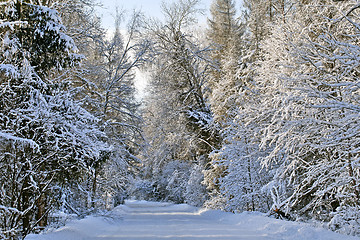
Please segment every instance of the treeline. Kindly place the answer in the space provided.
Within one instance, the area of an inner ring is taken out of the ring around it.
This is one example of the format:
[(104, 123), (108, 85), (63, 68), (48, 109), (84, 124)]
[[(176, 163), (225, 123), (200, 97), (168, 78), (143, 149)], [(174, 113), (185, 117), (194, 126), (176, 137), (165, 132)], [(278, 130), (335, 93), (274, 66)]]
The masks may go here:
[(144, 108), (144, 131), (148, 144), (143, 157), (144, 169), (134, 187), (138, 197), (156, 200), (166, 200), (216, 208), (232, 212), (251, 211), (275, 212), (294, 220), (316, 219), (332, 230), (350, 234), (360, 234), (359, 195), (360, 100), (359, 95), (359, 36), (359, 15), (360, 7), (358, 1), (342, 1), (322, 0), (310, 1), (274, 0), (268, 1), (244, 0), (238, 9), (233, 0), (214, 0), (206, 27), (197, 25), (196, 17), (199, 13), (199, 0), (183, 0), (163, 6), (164, 22), (149, 22), (147, 27), (154, 42), (158, 58), (150, 64), (151, 76)]

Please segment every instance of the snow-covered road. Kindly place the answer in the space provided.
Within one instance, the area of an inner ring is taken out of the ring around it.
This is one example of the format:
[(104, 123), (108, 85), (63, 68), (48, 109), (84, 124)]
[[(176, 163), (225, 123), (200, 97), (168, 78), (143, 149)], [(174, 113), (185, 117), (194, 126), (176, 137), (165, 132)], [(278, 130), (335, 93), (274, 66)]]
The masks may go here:
[(70, 222), (65, 226), (53, 232), (41, 235), (29, 235), (25, 240), (116, 240), (121, 239), (132, 240), (136, 239), (140, 240), (161, 239), (191, 239), (222, 240), (230, 239), (235, 240), (323, 240), (340, 240), (360, 239), (358, 238), (337, 234), (320, 228), (314, 228), (306, 224), (285, 221), (269, 218), (260, 213), (251, 213), (233, 214), (217, 211), (200, 209), (186, 205), (176, 205), (168, 203), (159, 203), (140, 201), (127, 201), (125, 205), (120, 206), (116, 208), (106, 217), (99, 217), (92, 216), (81, 220)]

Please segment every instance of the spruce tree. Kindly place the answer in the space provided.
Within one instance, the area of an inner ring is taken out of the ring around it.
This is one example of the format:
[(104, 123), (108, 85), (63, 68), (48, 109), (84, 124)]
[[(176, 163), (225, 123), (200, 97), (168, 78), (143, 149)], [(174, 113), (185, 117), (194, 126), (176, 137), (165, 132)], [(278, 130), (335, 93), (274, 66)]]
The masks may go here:
[(44, 6), (32, 4), (27, 1), (9, 1), (0, 5), (0, 16), (2, 20), (0, 36), (1, 46), (0, 110), (1, 178), (0, 204), (1, 208), (1, 238), (6, 239), (13, 239), (21, 234), (23, 238), (30, 232), (46, 225), (49, 212), (61, 192), (61, 187), (79, 179), (98, 162), (103, 161), (107, 147), (102, 141), (105, 137), (103, 133), (98, 130), (96, 119), (72, 100), (64, 85), (59, 82), (49, 80), (51, 75), (75, 64), (83, 57), (76, 53), (76, 47), (73, 40), (64, 33), (65, 29), (57, 11)]
[(209, 25), (208, 34), (208, 38), (213, 45), (213, 49), (211, 53), (211, 57), (215, 67), (212, 69), (208, 85), (211, 91), (210, 97), (211, 101), (211, 106), (215, 119), (220, 125), (224, 125), (228, 118), (232, 115), (231, 113), (235, 103), (231, 96), (235, 94), (241, 84), (241, 80), (237, 76), (236, 72), (240, 64), (240, 58), (242, 46), (241, 38), (244, 30), (239, 23), (236, 14), (235, 3), (231, 0), (215, 0), (211, 7), (211, 19), (208, 20)]

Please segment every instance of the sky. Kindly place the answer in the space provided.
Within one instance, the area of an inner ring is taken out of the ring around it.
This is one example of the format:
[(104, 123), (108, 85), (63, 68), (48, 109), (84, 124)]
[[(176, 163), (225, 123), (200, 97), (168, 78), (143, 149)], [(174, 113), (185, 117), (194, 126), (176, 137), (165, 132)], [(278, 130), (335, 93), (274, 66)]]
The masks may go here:
[[(114, 18), (116, 7), (126, 10), (129, 14), (133, 9), (142, 10), (146, 16), (160, 18), (160, 20), (162, 15), (161, 12), (161, 4), (163, 1), (170, 4), (173, 0), (98, 0), (103, 6), (103, 8), (97, 8), (98, 13), (102, 18), (103, 27), (106, 29), (111, 29), (114, 25)], [(201, 8), (206, 9), (206, 14), (208, 14), (209, 10), (212, 0), (202, 0), (199, 6)]]

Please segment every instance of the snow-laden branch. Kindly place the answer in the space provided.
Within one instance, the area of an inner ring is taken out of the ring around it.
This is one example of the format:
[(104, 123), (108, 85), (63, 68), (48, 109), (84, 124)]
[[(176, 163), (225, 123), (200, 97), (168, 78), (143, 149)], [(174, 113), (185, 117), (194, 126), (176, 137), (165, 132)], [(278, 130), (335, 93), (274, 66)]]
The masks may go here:
[(20, 143), (20, 144), (25, 146), (27, 145), (31, 147), (33, 149), (37, 151), (39, 151), (40, 147), (36, 142), (30, 139), (22, 138), (14, 136), (11, 134), (0, 131), (0, 138), (7, 140), (14, 141), (16, 143)]

